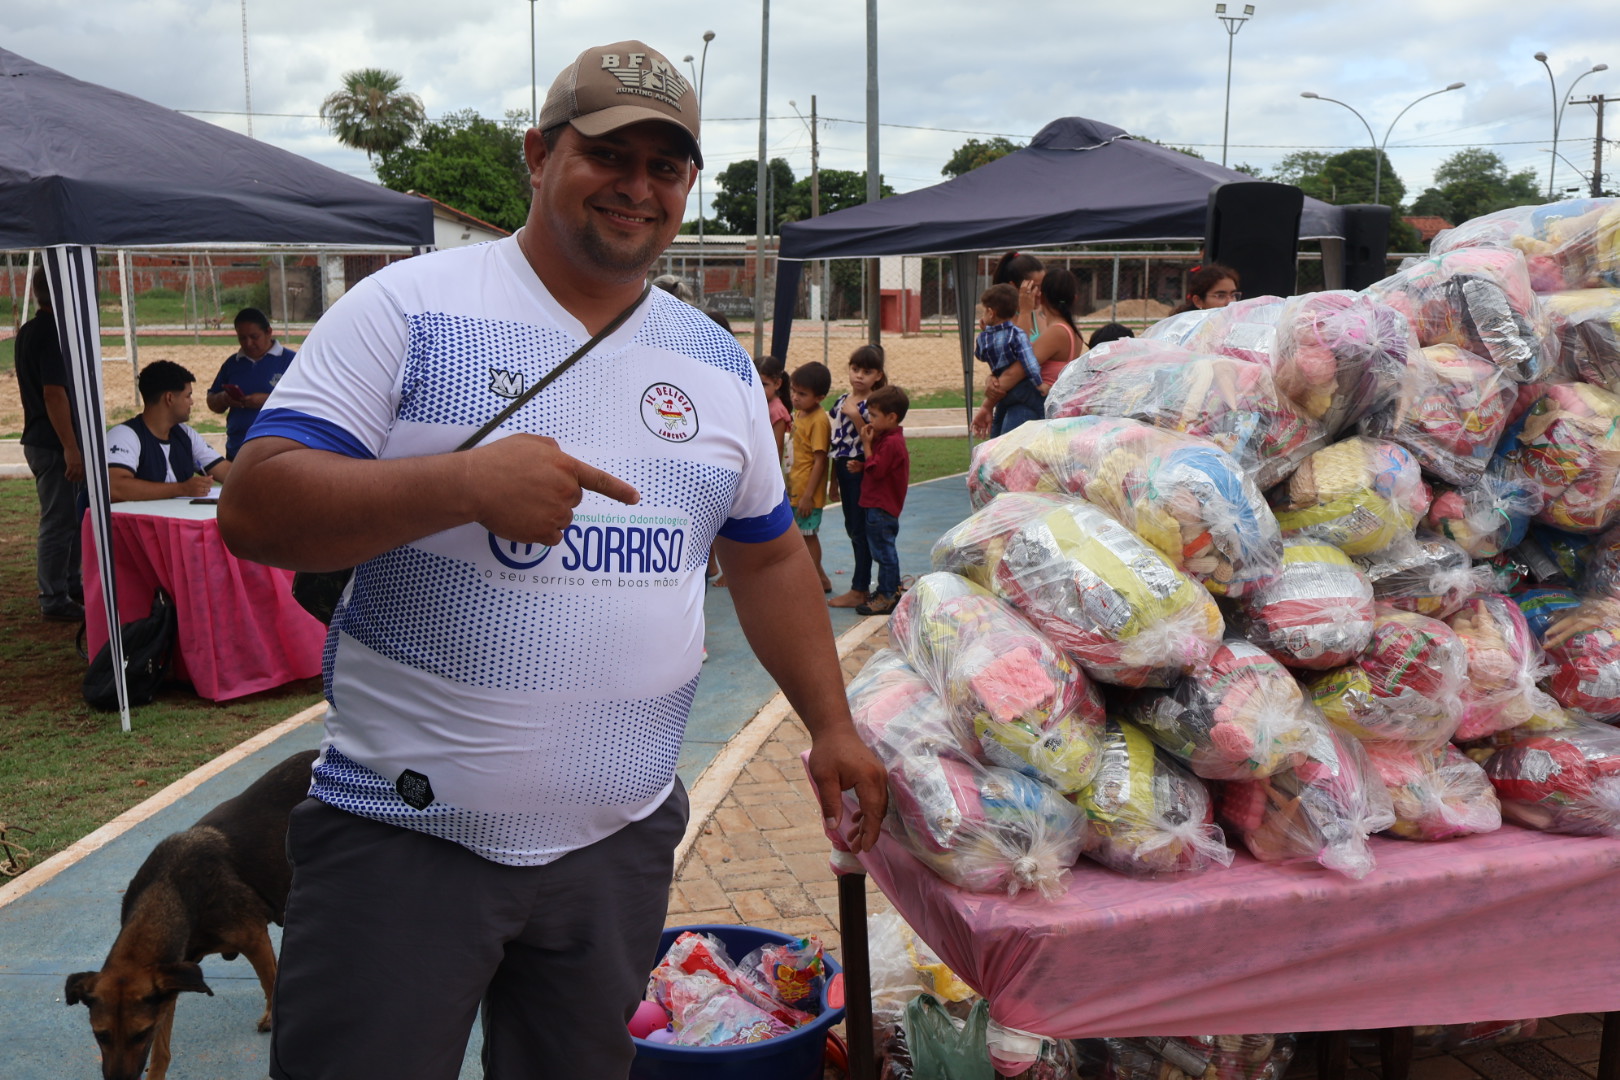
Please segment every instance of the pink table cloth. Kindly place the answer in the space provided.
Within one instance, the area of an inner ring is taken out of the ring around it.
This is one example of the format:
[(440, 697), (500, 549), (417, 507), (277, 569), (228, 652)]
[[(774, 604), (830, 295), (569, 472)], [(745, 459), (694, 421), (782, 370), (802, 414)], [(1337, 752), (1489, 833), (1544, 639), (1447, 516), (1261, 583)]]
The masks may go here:
[[(112, 520), (120, 623), (149, 615), (154, 590), (161, 585), (177, 604), (177, 643), (174, 677), (190, 681), (200, 697), (221, 702), (320, 674), (326, 627), (299, 607), (290, 595), (291, 572), (240, 560), (229, 553), (221, 541), (211, 506), (192, 506), (187, 499), (115, 505)], [(88, 649), (93, 657), (108, 641), (108, 626), (89, 515), (84, 516), (81, 535)]]
[(989, 1000), (992, 1018), (1006, 1026), (1056, 1038), (1348, 1030), (1620, 1010), (1620, 840), (1556, 836), (1505, 825), (1500, 831), (1437, 844), (1373, 839), (1378, 868), (1360, 883), (1318, 868), (1263, 865), (1240, 851), (1232, 867), (1178, 880), (1135, 880), (1082, 861), (1062, 898), (1050, 903), (1031, 890), (1017, 896), (971, 894), (946, 884), (885, 834), (875, 849), (857, 858), (903, 917), (954, 971)]

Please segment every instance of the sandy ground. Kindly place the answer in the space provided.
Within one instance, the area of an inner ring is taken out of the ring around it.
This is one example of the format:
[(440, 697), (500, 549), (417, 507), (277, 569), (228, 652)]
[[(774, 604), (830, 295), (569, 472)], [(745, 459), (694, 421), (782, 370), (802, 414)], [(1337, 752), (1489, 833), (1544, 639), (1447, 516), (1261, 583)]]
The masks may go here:
[[(957, 334), (953, 325), (942, 334), (929, 329), (918, 335), (884, 335), (887, 368), (891, 381), (913, 393), (962, 389), (962, 364)], [(844, 386), (847, 357), (866, 340), (864, 329), (851, 324), (833, 324), (824, 346), (821, 323), (796, 321), (786, 362), (789, 370), (803, 363), (825, 359), (832, 371), (835, 395)], [(123, 355), (122, 337), (104, 339), (103, 396), (110, 423), (117, 423), (138, 411), (132, 368)], [(232, 349), (228, 338), (197, 345), (141, 345), (138, 354), (141, 365), (160, 359), (172, 360), (194, 372), (204, 390)], [(0, 436), (21, 431), (21, 407), (13, 374), (0, 378)], [(1132, 301), (1120, 304), (1120, 319), (1141, 318), (1137, 309), (1145, 304), (1157, 309), (1163, 306), (1148, 301)], [(739, 342), (752, 353), (752, 329), (740, 328)], [(1083, 335), (1101, 322), (1094, 319), (1081, 322)], [(196, 409), (199, 416), (205, 411), (199, 391)], [(983, 386), (983, 368), (976, 372), (976, 384)], [(769, 348), (769, 326), (764, 348)], [(1146, 312), (1151, 318), (1160, 312)]]

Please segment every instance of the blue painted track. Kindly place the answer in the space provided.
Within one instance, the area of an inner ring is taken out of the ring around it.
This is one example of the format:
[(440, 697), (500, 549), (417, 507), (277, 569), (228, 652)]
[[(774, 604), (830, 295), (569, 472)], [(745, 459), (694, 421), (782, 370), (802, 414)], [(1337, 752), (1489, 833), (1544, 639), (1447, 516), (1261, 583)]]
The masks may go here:
[[(157, 840), (181, 830), (291, 753), (319, 745), (320, 724), (309, 722), (217, 776), (0, 911), (0, 1079), (11, 1080), (93, 1080), (100, 1075), (99, 1058), (83, 1006), (66, 1007), (61, 996), (67, 974), (98, 968), (117, 933), (121, 892)], [(171, 1080), (261, 1080), (266, 1076), (269, 1037), (255, 1031), (263, 1005), (256, 978), (245, 958), (226, 963), (215, 955), (202, 965), (214, 996), (184, 995), (176, 1010)], [(706, 600), (708, 659), (695, 702), (678, 770), (689, 786), (720, 750), (776, 693), (775, 684), (751, 656), (724, 590), (710, 588)], [(963, 476), (913, 486), (908, 496), (899, 538), (903, 574), (924, 574), (932, 541), (970, 512)], [(832, 507), (822, 530), (825, 568), (841, 593), (849, 582), (850, 554), (839, 511)], [(834, 632), (841, 634), (861, 620), (852, 610), (830, 610)], [(461, 1075), (467, 1080), (481, 1076), (475, 1033)], [(279, 929), (270, 930), (279, 949)]]

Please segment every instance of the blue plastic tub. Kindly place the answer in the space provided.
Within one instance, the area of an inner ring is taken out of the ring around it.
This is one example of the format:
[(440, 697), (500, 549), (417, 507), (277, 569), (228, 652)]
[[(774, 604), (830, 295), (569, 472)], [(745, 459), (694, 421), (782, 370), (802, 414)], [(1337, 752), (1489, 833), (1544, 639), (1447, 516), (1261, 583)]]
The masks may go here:
[[(824, 986), (821, 1014), (811, 1023), (788, 1034), (753, 1044), (717, 1047), (686, 1047), (635, 1040), (637, 1054), (630, 1073), (631, 1080), (821, 1080), (826, 1039), (830, 1028), (844, 1018), (844, 1008), (828, 1009)], [(665, 929), (660, 944), (660, 959), (681, 932), (690, 931), (709, 934), (719, 939), (735, 961), (762, 945), (795, 941), (793, 936), (756, 927), (724, 925), (699, 925)], [(829, 955), (827, 959), (827, 984), (842, 969)]]

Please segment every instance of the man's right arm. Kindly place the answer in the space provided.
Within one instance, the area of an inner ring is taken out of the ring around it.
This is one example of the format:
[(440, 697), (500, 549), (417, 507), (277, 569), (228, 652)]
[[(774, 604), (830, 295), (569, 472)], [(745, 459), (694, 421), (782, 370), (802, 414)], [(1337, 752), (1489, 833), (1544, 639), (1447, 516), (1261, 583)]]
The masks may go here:
[(239, 452), (219, 504), (218, 523), (227, 546), (241, 558), (294, 570), (325, 571), (346, 568), (423, 537), (475, 521), (504, 540), (558, 545), (584, 490), (593, 490), (622, 502), (635, 503), (639, 497), (633, 486), (564, 453), (548, 438), (520, 433), (462, 452), (383, 460), (351, 457), (273, 436), (250, 439)]
[(63, 453), (66, 479), (73, 483), (81, 483), (84, 479), (84, 462), (73, 427), (70, 402), (65, 386), (46, 384), (42, 388), (47, 417), (61, 444)]
[(117, 466), (108, 468), (109, 480), (109, 498), (111, 502), (148, 501), (190, 496), (199, 497), (207, 494), (211, 487), (211, 482), (207, 477), (195, 475), (185, 480), (169, 482), (143, 480), (127, 469)]

